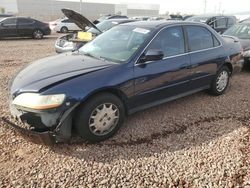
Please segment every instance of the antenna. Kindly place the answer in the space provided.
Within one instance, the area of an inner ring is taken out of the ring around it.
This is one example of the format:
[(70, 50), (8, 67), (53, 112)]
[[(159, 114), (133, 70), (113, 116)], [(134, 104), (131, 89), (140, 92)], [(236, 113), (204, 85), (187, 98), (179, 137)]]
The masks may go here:
[(207, 0), (204, 0), (204, 14), (206, 14), (206, 12)]

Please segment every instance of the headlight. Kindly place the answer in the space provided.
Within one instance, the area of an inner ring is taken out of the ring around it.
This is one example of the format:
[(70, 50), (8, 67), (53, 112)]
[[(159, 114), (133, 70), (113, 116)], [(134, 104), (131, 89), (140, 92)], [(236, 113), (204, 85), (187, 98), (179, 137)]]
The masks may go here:
[(248, 51), (243, 52), (243, 56), (246, 57), (250, 57), (250, 50), (246, 50)]
[(35, 93), (24, 93), (19, 95), (13, 100), (12, 104), (28, 108), (39, 110), (49, 109), (58, 107), (63, 103), (65, 98), (65, 94), (46, 95), (42, 95)]
[(70, 42), (66, 41), (63, 45), (63, 47), (73, 47), (73, 42)]

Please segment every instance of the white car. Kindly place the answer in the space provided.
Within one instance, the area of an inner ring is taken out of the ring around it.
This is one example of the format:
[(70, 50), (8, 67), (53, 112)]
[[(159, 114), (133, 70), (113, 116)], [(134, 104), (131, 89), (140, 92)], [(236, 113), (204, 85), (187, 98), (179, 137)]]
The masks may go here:
[(64, 18), (60, 20), (58, 20), (58, 21), (54, 23), (54, 31), (64, 33), (66, 33), (70, 31), (77, 31), (81, 30), (76, 24), (69, 19), (68, 18)]

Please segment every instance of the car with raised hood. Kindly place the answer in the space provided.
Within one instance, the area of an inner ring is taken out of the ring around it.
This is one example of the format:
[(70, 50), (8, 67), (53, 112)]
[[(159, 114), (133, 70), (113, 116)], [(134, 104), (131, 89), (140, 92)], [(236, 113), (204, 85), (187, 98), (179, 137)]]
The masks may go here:
[[(55, 51), (58, 53), (62, 53), (77, 50), (95, 37), (115, 26), (124, 23), (133, 22), (137, 20), (134, 20), (125, 18), (119, 19), (108, 19), (101, 22), (97, 24), (96, 25), (87, 19), (87, 18), (80, 14), (72, 10), (68, 9), (62, 9), (62, 11), (66, 17), (71, 20), (71, 22), (75, 23), (78, 27), (82, 29), (82, 31), (75, 33), (62, 36), (57, 39), (55, 43)], [(88, 28), (86, 32), (90, 34), (91, 35), (88, 39), (84, 38), (81, 38), (81, 35), (85, 33), (86, 28)]]
[(245, 64), (249, 69), (250, 67), (250, 19), (249, 21), (245, 21), (237, 24), (233, 26), (224, 32), (223, 35), (231, 36), (236, 37), (237, 37), (243, 48), (243, 54), (245, 62)]
[(60, 33), (67, 33), (72, 32), (79, 31), (82, 29), (80, 28), (73, 22), (72, 21), (72, 20), (66, 17), (64, 17), (64, 18), (56, 20), (57, 21), (51, 22), (50, 27), (52, 27), (55, 32)]
[(0, 38), (11, 37), (31, 37), (35, 39), (42, 39), (44, 35), (50, 35), (51, 31), (49, 27), (49, 24), (45, 23), (42, 22), (32, 18), (22, 17), (9, 17), (5, 18), (0, 18)]
[(229, 28), (235, 24), (237, 20), (235, 16), (227, 15), (196, 15), (198, 16), (193, 16), (186, 19), (186, 21), (191, 21), (204, 23), (208, 25), (221, 34), (222, 33)]
[(25, 124), (20, 124), (4, 117), (5, 122), (19, 130), (26, 135), (32, 136), (33, 140), (40, 140), (48, 144), (68, 141), (71, 137), (72, 130), (85, 139), (91, 142), (98, 142), (109, 138), (116, 133), (121, 126), (126, 116), (132, 113), (203, 90), (209, 90), (212, 95), (222, 95), (228, 87), (230, 77), (235, 71), (240, 70), (242, 61), (241, 46), (237, 41), (230, 37), (222, 37), (207, 25), (198, 23), (175, 21), (171, 22), (163, 21), (140, 21), (119, 25), (100, 35), (75, 52), (65, 53), (38, 60), (20, 71), (12, 81), (10, 91), (10, 107), (12, 115), (20, 122)]

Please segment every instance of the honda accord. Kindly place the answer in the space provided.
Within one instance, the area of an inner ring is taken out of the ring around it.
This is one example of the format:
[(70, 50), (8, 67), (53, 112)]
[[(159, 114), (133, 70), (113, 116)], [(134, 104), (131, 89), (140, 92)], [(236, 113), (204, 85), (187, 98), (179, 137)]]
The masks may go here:
[(235, 37), (221, 37), (210, 27), (202, 23), (155, 21), (144, 22), (140, 21), (120, 25), (109, 30), (85, 45), (77, 51), (44, 58), (31, 64), (18, 73), (12, 82), (10, 107), (12, 115), (26, 126), (26, 129), (18, 123), (14, 123), (9, 119), (5, 119), (6, 122), (36, 140), (40, 140), (47, 144), (71, 140), (72, 128), (79, 135), (88, 141), (95, 142), (104, 140), (115, 134), (121, 126), (126, 115), (203, 90), (209, 90), (212, 95), (222, 95), (228, 87), (230, 76), (242, 66), (242, 57), (241, 46)]

